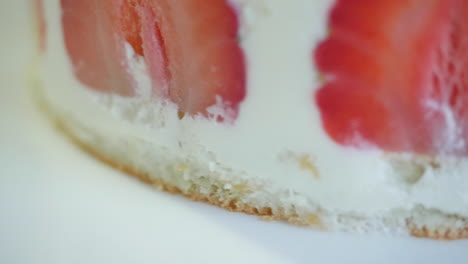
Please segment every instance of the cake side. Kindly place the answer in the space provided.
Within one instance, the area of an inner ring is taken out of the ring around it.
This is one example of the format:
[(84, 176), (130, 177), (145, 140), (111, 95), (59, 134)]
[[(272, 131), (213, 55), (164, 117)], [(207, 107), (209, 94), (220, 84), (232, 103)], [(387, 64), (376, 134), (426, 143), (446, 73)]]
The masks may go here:
[[(408, 153), (389, 153), (355, 136), (360, 145), (354, 148), (341, 145), (331, 139), (325, 130), (320, 118), (320, 107), (313, 101), (313, 96), (323, 85), (319, 70), (310, 57), (311, 53), (326, 37), (330, 11), (336, 1), (327, 0), (315, 1), (298, 0), (293, 2), (229, 0), (235, 10), (239, 24), (238, 43), (245, 56), (247, 76), (246, 97), (233, 108), (221, 96), (201, 114), (193, 114), (186, 108), (180, 112), (182, 101), (162, 99), (158, 93), (154, 94), (154, 68), (135, 46), (134, 39), (118, 38), (119, 52), (113, 59), (120, 58), (126, 75), (130, 76), (135, 89), (129, 95), (125, 89), (113, 92), (90, 89), (95, 84), (79, 74), (80, 60), (72, 57), (66, 43), (63, 3), (82, 3), (65, 0), (52, 0), (45, 5), (44, 19), (47, 25), (47, 50), (41, 53), (40, 68), (41, 95), (55, 117), (67, 133), (83, 146), (111, 163), (173, 190), (233, 209), (234, 205), (244, 211), (267, 214), (274, 218), (318, 225), (329, 230), (361, 230), (420, 235), (438, 238), (460, 238), (465, 236), (468, 211), (466, 192), (468, 185), (465, 175), (468, 170), (468, 160), (462, 157), (444, 156), (427, 156)], [(139, 15), (153, 17), (150, 9)], [(227, 4), (219, 7), (226, 12)], [(181, 86), (172, 89), (189, 89)]]
[(422, 238), (449, 240), (468, 238), (468, 218), (418, 206), (409, 211), (402, 208), (386, 214), (368, 216), (356, 212), (336, 211), (330, 211), (311, 203), (296, 209), (297, 204), (303, 204), (301, 200), (307, 199), (307, 194), (296, 193), (292, 195), (290, 190), (285, 189), (275, 192), (268, 190), (269, 182), (263, 183), (237, 177), (236, 173), (229, 170), (213, 170), (207, 167), (205, 162), (201, 163), (194, 160), (189, 161), (182, 156), (176, 157), (166, 155), (164, 148), (132, 137), (109, 137), (110, 131), (104, 131), (100, 133), (73, 119), (71, 115), (64, 115), (62, 110), (54, 109), (45, 99), (35, 81), (34, 99), (43, 113), (54, 123), (56, 128), (83, 150), (104, 163), (129, 175), (137, 178), (143, 182), (161, 190), (176, 194), (180, 194), (194, 201), (205, 202), (235, 212), (240, 212), (260, 216), (260, 220), (272, 220), (285, 221), (291, 224), (309, 227), (319, 230), (347, 232), (370, 233), (379, 233), (389, 235), (409, 235)]

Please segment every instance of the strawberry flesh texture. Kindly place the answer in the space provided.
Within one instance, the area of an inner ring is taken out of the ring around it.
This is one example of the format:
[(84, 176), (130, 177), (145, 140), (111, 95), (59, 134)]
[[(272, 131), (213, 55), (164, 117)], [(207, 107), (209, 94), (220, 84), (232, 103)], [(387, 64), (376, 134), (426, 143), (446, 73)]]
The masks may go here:
[(203, 4), (196, 0), (172, 1), (168, 0), (161, 4), (162, 22), (161, 32), (166, 38), (168, 56), (170, 63), (170, 70), (172, 74), (170, 94), (171, 99), (178, 104), (182, 112), (195, 113), (204, 112), (206, 108), (216, 103), (216, 96), (219, 96), (236, 111), (239, 104), (245, 96), (245, 69), (243, 53), (237, 41), (238, 21), (233, 9), (224, 1), (216, 0), (205, 0)]
[(62, 20), (64, 35), (65, 45), (73, 65), (75, 74), (78, 80), (89, 87), (102, 92), (111, 92), (123, 95), (131, 95), (134, 93), (133, 88), (133, 82), (131, 77), (127, 70), (127, 66), (125, 62), (125, 52), (123, 43), (115, 33), (115, 26), (113, 22), (113, 17), (115, 12), (113, 0), (61, 0), (62, 12)]
[[(314, 53), (316, 65), (325, 77), (325, 83), (318, 91), (315, 98), (320, 109), (324, 126), (329, 136), (342, 145), (362, 146), (363, 141), (386, 151), (419, 153), (431, 155), (444, 153), (461, 155), (468, 154), (468, 147), (458, 143), (468, 140), (468, 114), (464, 105), (468, 105), (468, 95), (462, 91), (468, 87), (468, 3), (462, 0), (384, 0), (380, 1), (366, 0), (338, 0), (330, 16), (331, 35), (316, 49)], [(453, 129), (454, 121), (457, 129)]]
[(155, 95), (161, 98), (169, 98), (169, 83), (170, 73), (168, 69), (168, 61), (166, 53), (166, 49), (163, 41), (154, 8), (145, 1), (139, 0), (121, 0), (121, 2), (116, 4), (118, 12), (113, 21), (117, 26), (117, 31), (132, 47), (135, 53), (144, 57), (151, 76), (153, 90)]
[[(169, 99), (178, 105), (179, 111), (194, 114), (202, 113), (208, 115), (206, 109), (215, 104), (218, 95), (232, 110), (237, 110), (238, 106), (245, 96), (245, 69), (243, 52), (237, 42), (238, 24), (236, 14), (226, 1), (216, 0), (207, 0), (202, 4), (195, 0), (168, 1), (162, 0), (86, 0), (82, 1), (62, 0), (66, 43), (71, 58), (75, 66), (78, 79), (97, 90), (129, 93), (133, 89), (124, 65), (122, 44), (118, 40), (126, 40), (133, 48), (136, 54), (144, 57), (152, 79), (154, 95), (160, 98)], [(100, 40), (96, 46), (94, 39)], [(74, 11), (67, 15), (67, 10)]]

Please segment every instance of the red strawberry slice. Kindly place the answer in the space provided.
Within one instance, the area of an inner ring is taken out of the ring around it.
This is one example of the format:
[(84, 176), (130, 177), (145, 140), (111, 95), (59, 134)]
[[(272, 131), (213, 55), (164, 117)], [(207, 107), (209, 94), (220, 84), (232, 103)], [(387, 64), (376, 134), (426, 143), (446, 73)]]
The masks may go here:
[(191, 113), (205, 112), (206, 108), (216, 103), (216, 95), (221, 98), (235, 110), (245, 95), (245, 69), (243, 53), (237, 41), (238, 23), (236, 15), (226, 0), (204, 0), (202, 5), (198, 0), (168, 1), (153, 1), (158, 3), (161, 19), (161, 33), (165, 40), (172, 78), (171, 83), (170, 98), (179, 105), (181, 111)]
[(117, 29), (117, 33), (131, 45), (135, 53), (144, 57), (150, 72), (154, 94), (161, 98), (169, 98), (169, 80), (170, 74), (169, 70), (165, 44), (160, 31), (158, 19), (156, 15), (154, 6), (150, 5), (145, 1), (139, 0), (122, 0), (118, 1), (113, 1), (118, 10), (113, 21)]
[(361, 146), (371, 144), (385, 151), (406, 152), (425, 154), (449, 154), (464, 155), (468, 154), (468, 2), (463, 0), (356, 0), (352, 1), (338, 0), (331, 14), (329, 24), (331, 32), (327, 39), (317, 48), (314, 55), (316, 64), (326, 81), (316, 95), (316, 99), (326, 131), (336, 142), (345, 145)]
[(124, 57), (125, 53), (123, 43), (115, 33), (115, 29), (113, 21), (115, 9), (113, 0), (61, 0), (62, 12), (63, 12), (62, 19), (65, 44), (74, 67), (76, 78), (88, 86), (99, 91), (112, 92), (124, 95), (129, 95), (133, 93), (133, 84), (131, 76), (128, 72)]
[(36, 23), (37, 23), (38, 41), (40, 51), (43, 52), (46, 50), (46, 27), (45, 16), (44, 11), (43, 0), (33, 0), (33, 4), (34, 8)]
[(124, 40), (132, 46), (136, 54), (144, 57), (153, 81), (153, 90), (156, 97), (169, 99), (178, 104), (180, 111), (192, 114), (202, 113), (207, 115), (207, 108), (216, 104), (218, 96), (231, 109), (236, 110), (245, 96), (245, 70), (243, 53), (237, 41), (238, 22), (233, 9), (225, 0), (205, 0), (202, 5), (198, 0), (182, 0), (178, 1), (160, 0), (61, 0), (64, 11), (64, 28), (67, 47), (80, 80), (93, 88), (104, 91), (132, 91), (131, 84), (123, 58), (123, 46)]

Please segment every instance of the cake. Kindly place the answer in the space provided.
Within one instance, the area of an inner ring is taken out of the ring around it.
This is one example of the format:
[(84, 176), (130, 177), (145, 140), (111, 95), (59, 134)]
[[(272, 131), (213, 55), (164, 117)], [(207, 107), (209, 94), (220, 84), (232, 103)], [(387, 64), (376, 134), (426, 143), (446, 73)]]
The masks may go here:
[(263, 220), (282, 220), (323, 230), (384, 233), (441, 239), (468, 238), (468, 108), (468, 94), (468, 14), (468, 2), (461, 0), (187, 0), (34, 0), (38, 40), (35, 72), (36, 94), (47, 113), (70, 139), (98, 158), (158, 188), (235, 211), (262, 216)]

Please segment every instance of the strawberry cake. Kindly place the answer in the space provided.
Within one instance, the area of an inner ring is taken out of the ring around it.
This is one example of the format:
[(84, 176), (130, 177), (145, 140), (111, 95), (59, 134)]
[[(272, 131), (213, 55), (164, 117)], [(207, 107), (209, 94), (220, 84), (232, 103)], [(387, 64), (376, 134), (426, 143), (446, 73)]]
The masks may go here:
[(167, 0), (34, 0), (38, 44), (35, 75), (38, 98), (63, 131), (80, 146), (104, 161), (159, 188), (236, 211), (259, 215), (268, 220), (283, 220), (324, 230), (388, 233), (442, 239), (468, 238), (468, 90), (468, 37), (468, 1), (461, 0)]

